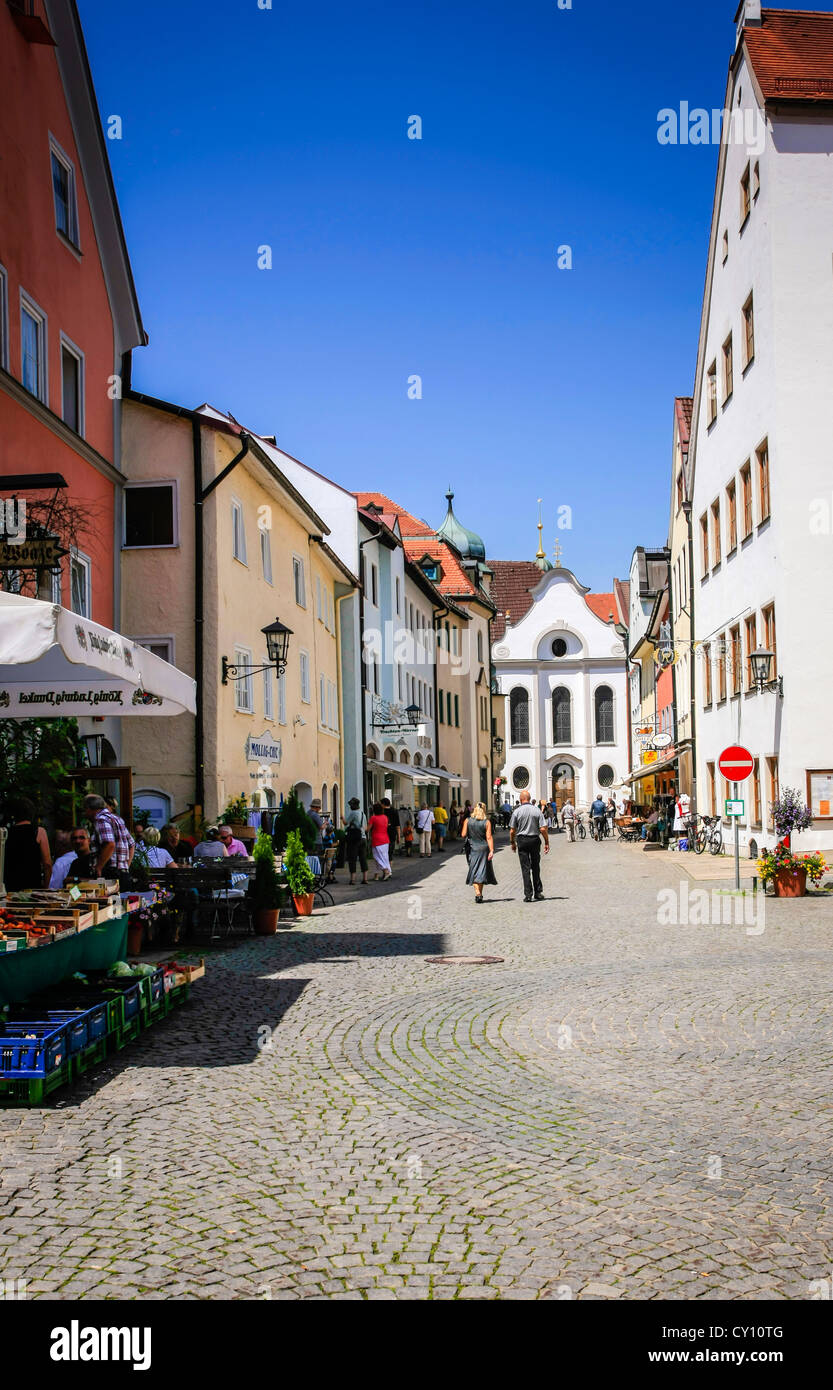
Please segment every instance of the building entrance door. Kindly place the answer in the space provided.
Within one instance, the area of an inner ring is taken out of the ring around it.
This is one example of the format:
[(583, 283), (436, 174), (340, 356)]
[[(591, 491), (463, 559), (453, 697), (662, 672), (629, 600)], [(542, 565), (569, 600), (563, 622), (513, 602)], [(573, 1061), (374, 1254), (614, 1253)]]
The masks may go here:
[(554, 766), (552, 773), (552, 795), (560, 812), (564, 804), (569, 800), (575, 805), (575, 773), (572, 766), (564, 763)]

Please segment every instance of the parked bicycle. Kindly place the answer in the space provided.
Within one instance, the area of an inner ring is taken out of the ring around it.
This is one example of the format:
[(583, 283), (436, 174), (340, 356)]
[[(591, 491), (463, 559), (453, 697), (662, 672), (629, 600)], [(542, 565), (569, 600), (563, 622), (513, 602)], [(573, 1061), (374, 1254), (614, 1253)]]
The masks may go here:
[(708, 848), (711, 855), (718, 855), (722, 852), (723, 844), (722, 822), (718, 816), (701, 815), (690, 818), (686, 825), (688, 839), (697, 854), (702, 854)]

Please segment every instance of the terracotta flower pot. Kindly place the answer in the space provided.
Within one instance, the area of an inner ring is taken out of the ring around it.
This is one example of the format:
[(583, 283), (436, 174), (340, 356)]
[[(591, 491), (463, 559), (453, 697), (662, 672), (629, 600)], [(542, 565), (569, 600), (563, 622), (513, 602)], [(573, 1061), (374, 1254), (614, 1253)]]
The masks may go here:
[(775, 896), (782, 898), (794, 898), (806, 896), (807, 874), (806, 869), (799, 869), (794, 872), (788, 871), (779, 871), (775, 876), (774, 882)]
[(133, 956), (138, 956), (141, 952), (144, 929), (143, 921), (139, 920), (137, 921), (129, 921), (127, 933), (127, 954)]
[(293, 900), (297, 914), (305, 916), (312, 914), (314, 901), (314, 892), (302, 895), (293, 895)]
[(259, 908), (253, 912), (255, 933), (259, 935), (268, 935), (276, 933), (279, 914), (279, 909), (271, 909)]

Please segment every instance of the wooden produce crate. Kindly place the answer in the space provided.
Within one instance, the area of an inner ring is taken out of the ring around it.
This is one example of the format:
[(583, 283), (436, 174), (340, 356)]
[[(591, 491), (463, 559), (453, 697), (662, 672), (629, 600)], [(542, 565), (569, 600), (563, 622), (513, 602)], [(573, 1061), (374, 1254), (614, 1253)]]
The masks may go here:
[(205, 958), (201, 958), (198, 965), (183, 964), (177, 961), (164, 963), (165, 968), (174, 970), (176, 986), (189, 984), (205, 975)]

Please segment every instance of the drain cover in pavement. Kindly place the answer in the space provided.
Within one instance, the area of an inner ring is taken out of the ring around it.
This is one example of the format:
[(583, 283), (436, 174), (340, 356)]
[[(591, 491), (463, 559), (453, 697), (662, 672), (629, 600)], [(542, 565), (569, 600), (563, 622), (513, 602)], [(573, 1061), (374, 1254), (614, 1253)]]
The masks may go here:
[(450, 955), (432, 958), (427, 958), (427, 963), (436, 964), (463, 964), (474, 965), (498, 963), (503, 963), (504, 959), (499, 957), (484, 955), (480, 956), (458, 955)]

